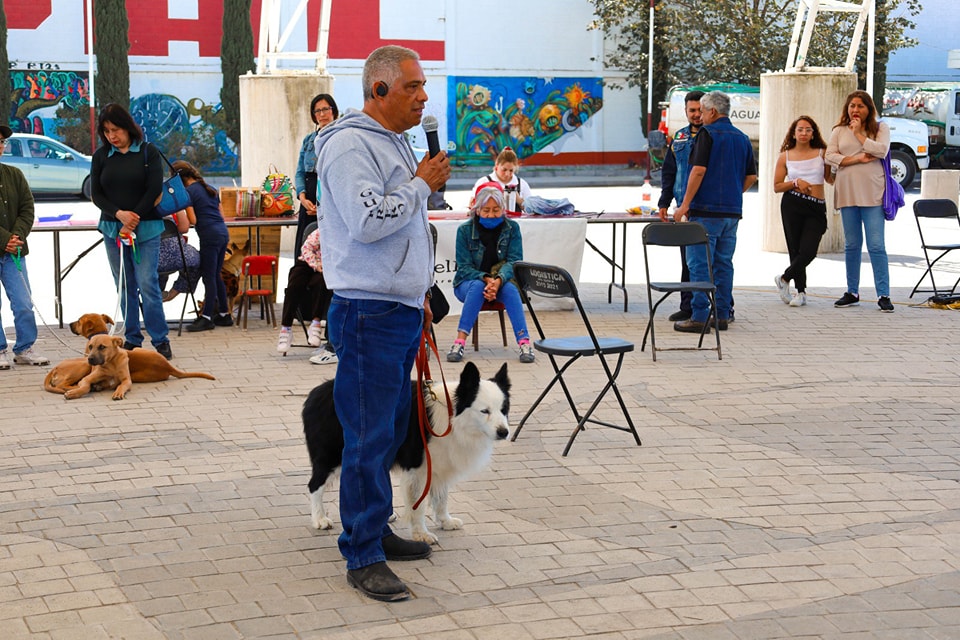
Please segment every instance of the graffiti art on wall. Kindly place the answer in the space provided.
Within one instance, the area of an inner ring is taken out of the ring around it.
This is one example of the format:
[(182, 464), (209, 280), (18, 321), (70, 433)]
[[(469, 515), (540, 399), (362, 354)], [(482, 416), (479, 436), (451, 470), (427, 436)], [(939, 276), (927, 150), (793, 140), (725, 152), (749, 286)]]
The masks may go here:
[[(235, 173), (240, 169), (235, 145), (229, 140), (220, 123), (220, 105), (207, 105), (201, 98), (192, 98), (185, 105), (178, 97), (166, 94), (150, 93), (133, 98), (130, 107), (131, 114), (142, 128), (147, 139), (156, 144), (172, 159), (185, 158), (195, 163), (204, 173)], [(9, 126), (16, 132), (39, 134), (66, 142), (58, 133), (57, 109), (63, 106), (85, 117), (89, 107), (87, 72), (51, 70), (11, 70), (12, 95), (10, 105)]]
[(54, 137), (55, 110), (62, 104), (76, 110), (88, 108), (89, 102), (87, 73), (71, 71), (41, 71), (31, 70), (25, 71), (11, 70), (10, 74), (13, 93), (10, 105), (10, 127), (17, 132), (39, 134)]
[(178, 98), (169, 94), (149, 93), (131, 100), (131, 114), (143, 129), (146, 139), (154, 143), (172, 158), (182, 158), (192, 162), (204, 173), (237, 173), (239, 164), (235, 146), (218, 123), (220, 116), (220, 105), (207, 105), (200, 98), (193, 98), (186, 105)]
[(448, 78), (449, 111), (448, 116), (449, 155), (459, 164), (488, 165), (504, 147), (510, 146), (521, 158), (528, 157), (557, 142), (564, 136), (575, 132), (602, 108), (602, 86), (600, 78), (471, 77), (460, 76)]

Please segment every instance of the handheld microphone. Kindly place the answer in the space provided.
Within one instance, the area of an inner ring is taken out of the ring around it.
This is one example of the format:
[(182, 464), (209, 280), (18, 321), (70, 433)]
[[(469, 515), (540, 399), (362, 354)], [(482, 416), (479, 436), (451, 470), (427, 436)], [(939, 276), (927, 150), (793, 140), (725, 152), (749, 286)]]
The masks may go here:
[(439, 124), (437, 118), (432, 115), (427, 115), (422, 118), (422, 127), (426, 135), (428, 148), (429, 157), (435, 157), (440, 151), (440, 147), (438, 133)]

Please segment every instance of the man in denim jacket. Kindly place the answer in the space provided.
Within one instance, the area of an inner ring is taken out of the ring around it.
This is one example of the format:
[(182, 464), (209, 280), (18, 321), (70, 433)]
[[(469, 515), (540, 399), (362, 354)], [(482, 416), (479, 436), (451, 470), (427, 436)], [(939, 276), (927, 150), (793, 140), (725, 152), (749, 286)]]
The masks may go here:
[[(702, 124), (700, 99), (705, 95), (703, 91), (695, 90), (687, 93), (684, 99), (686, 116), (689, 124), (676, 132), (667, 151), (661, 170), (661, 194), (658, 203), (660, 219), (666, 222), (668, 209), (674, 199), (679, 206), (683, 201), (690, 169), (690, 157), (694, 142)], [(669, 321), (678, 321), (690, 319), (691, 313), (692, 292), (685, 291), (681, 293), (680, 309), (669, 316)], [(682, 265), (681, 282), (690, 282), (690, 274), (686, 262), (685, 248), (681, 246), (681, 259)]]

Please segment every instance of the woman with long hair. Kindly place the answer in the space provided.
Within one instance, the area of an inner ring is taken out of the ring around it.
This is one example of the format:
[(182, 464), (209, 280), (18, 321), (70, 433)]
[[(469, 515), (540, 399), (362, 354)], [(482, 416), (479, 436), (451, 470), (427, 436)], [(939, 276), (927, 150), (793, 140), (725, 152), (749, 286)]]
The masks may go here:
[[(774, 191), (784, 194), (781, 200), (781, 217), (791, 265), (781, 274), (776, 276), (775, 283), (783, 302), (794, 307), (804, 306), (806, 302), (806, 268), (816, 256), (820, 240), (827, 228), (824, 182), (833, 182), (831, 169), (824, 162), (824, 151), (827, 146), (815, 121), (810, 116), (800, 116), (791, 123), (783, 142), (776, 164), (774, 178)], [(790, 283), (793, 279), (797, 293), (791, 296)]]
[(892, 313), (894, 308), (890, 298), (888, 257), (885, 248), (885, 220), (882, 206), (885, 184), (885, 176), (881, 161), (889, 151), (890, 135), (888, 124), (877, 121), (877, 110), (871, 97), (866, 91), (855, 91), (848, 95), (839, 121), (834, 127), (827, 146), (826, 161), (837, 169), (835, 181), (835, 206), (840, 209), (845, 239), (845, 254), (847, 290), (833, 305), (843, 307), (859, 305), (859, 288), (862, 246), (865, 238), (873, 272), (879, 310)]
[(144, 140), (143, 132), (126, 109), (114, 102), (103, 106), (98, 118), (97, 132), (102, 144), (94, 153), (91, 164), (91, 193), (93, 202), (101, 211), (98, 228), (104, 237), (104, 244), (114, 280), (118, 285), (121, 311), (124, 321), (124, 348), (131, 349), (141, 346), (144, 338), (140, 326), (140, 308), (142, 303), (144, 324), (155, 349), (169, 360), (172, 356), (158, 276), (159, 250), (164, 224), (161, 215), (155, 211), (155, 204), (161, 194), (163, 178), (162, 160), (157, 149)]

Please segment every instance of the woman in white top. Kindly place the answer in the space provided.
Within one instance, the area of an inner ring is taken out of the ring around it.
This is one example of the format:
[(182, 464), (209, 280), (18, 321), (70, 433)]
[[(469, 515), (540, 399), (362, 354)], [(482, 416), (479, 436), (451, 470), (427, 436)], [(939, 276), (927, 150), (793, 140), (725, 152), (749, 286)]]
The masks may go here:
[[(774, 183), (775, 192), (784, 194), (781, 200), (781, 217), (791, 265), (782, 274), (775, 277), (775, 284), (784, 303), (797, 308), (806, 304), (806, 268), (816, 256), (820, 240), (827, 228), (824, 181), (832, 182), (831, 172), (824, 160), (824, 151), (827, 146), (815, 121), (808, 116), (799, 116), (790, 126), (783, 142), (775, 168)], [(791, 296), (790, 283), (793, 279), (797, 293)]]
[(834, 127), (827, 146), (826, 161), (837, 168), (834, 205), (840, 210), (845, 239), (845, 252), (847, 291), (833, 305), (837, 307), (858, 306), (862, 247), (865, 240), (872, 267), (879, 308), (884, 312), (894, 312), (890, 297), (888, 257), (885, 248), (885, 220), (882, 205), (885, 186), (885, 178), (881, 160), (889, 151), (890, 134), (888, 124), (877, 121), (877, 111), (871, 96), (863, 91), (856, 91), (848, 95), (840, 120)]
[[(510, 147), (506, 147), (498, 154), (493, 173), (482, 177), (476, 181), (472, 192), (476, 193), (479, 186), (485, 183), (494, 182), (499, 183), (503, 188), (506, 201), (506, 211), (511, 212), (523, 212), (523, 201), (532, 194), (529, 184), (515, 173), (519, 167), (519, 160), (516, 154)], [(473, 202), (469, 205), (473, 207)]]

